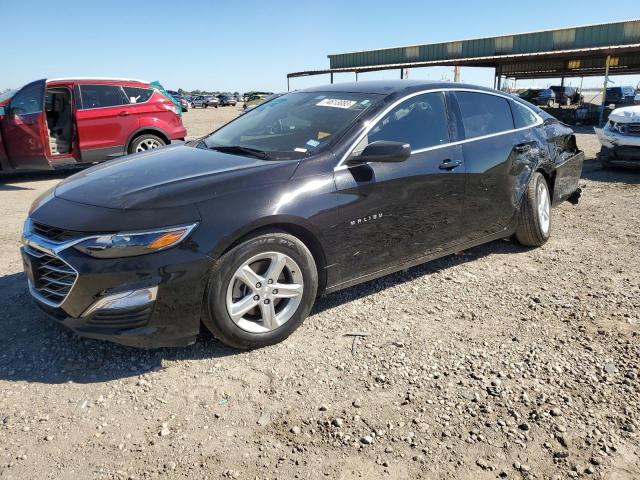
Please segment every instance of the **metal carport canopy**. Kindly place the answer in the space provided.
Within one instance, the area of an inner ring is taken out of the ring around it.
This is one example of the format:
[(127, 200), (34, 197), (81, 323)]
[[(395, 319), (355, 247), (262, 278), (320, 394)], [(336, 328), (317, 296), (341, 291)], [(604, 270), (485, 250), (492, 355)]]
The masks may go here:
[(496, 69), (496, 74), (515, 79), (592, 76), (604, 75), (607, 57), (609, 60), (609, 74), (631, 74), (640, 73), (640, 19), (611, 23), (466, 40), (330, 55), (330, 68), (288, 73), (287, 78), (326, 74), (353, 72), (357, 73), (382, 70), (442, 66), (490, 67)]

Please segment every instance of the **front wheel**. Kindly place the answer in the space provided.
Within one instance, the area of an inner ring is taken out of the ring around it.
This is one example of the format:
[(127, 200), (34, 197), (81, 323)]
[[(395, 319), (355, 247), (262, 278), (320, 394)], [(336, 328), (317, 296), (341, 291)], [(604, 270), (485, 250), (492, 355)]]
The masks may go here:
[(535, 172), (532, 177), (525, 193), (519, 215), (519, 222), (515, 236), (519, 243), (525, 246), (541, 246), (550, 238), (551, 224), (550, 208), (551, 204), (549, 188), (545, 178), (540, 172)]
[(240, 244), (221, 257), (212, 268), (204, 301), (205, 311), (203, 322), (216, 338), (230, 346), (241, 349), (259, 348), (277, 343), (285, 339), (302, 324), (314, 303), (318, 286), (317, 271), (314, 259), (307, 247), (298, 238), (283, 232), (275, 231), (254, 237)]

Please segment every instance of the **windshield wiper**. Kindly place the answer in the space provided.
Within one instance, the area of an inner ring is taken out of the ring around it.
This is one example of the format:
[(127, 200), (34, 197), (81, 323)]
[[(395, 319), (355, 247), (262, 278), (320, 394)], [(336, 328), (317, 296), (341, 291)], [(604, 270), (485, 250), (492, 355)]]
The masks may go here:
[(257, 149), (250, 148), (237, 145), (232, 145), (230, 146), (215, 146), (210, 149), (214, 150), (227, 153), (236, 153), (249, 155), (260, 159), (267, 160), (271, 157), (269, 155), (267, 152)]

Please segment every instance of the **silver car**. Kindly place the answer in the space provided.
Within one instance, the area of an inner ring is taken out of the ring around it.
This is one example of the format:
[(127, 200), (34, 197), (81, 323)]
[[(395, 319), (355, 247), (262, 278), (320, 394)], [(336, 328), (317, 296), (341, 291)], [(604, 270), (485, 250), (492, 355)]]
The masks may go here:
[(196, 96), (191, 100), (190, 104), (191, 108), (201, 107), (202, 108), (206, 108), (211, 107), (218, 108), (219, 104), (218, 98), (214, 96), (204, 96)]

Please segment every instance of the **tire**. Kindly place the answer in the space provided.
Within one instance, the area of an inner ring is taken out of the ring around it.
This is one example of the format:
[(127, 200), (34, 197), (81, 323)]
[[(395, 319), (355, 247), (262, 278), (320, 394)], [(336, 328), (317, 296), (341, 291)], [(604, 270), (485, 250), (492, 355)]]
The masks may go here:
[[(318, 276), (315, 261), (309, 250), (298, 238), (280, 231), (272, 231), (258, 235), (241, 243), (222, 256), (212, 267), (204, 299), (203, 323), (217, 339), (229, 346), (244, 350), (259, 348), (275, 344), (284, 340), (299, 327), (308, 315), (315, 301), (318, 285)], [(276, 298), (279, 290), (269, 285), (280, 285), (283, 291), (288, 284), (290, 298)], [(270, 268), (278, 269), (277, 264), (284, 265), (277, 279), (268, 279), (267, 274)], [(233, 319), (229, 309), (244, 303), (250, 310), (239, 307)], [(270, 324), (264, 315), (268, 311), (276, 320)], [(245, 275), (247, 265), (253, 274)], [(284, 257), (287, 263), (277, 262)]]
[(164, 146), (168, 143), (161, 138), (155, 135), (151, 134), (145, 134), (135, 138), (130, 144), (128, 150), (128, 154), (143, 152), (148, 150)]
[(535, 172), (530, 181), (523, 198), (519, 216), (519, 221), (515, 236), (519, 243), (524, 246), (540, 246), (547, 242), (550, 236), (551, 228), (551, 221), (550, 210), (551, 202), (549, 188), (545, 178), (540, 172)]
[(208, 104), (203, 104), (203, 106), (205, 109), (208, 108)]
[(614, 168), (614, 164), (609, 160), (613, 157), (615, 157), (615, 152), (608, 147), (602, 146), (600, 151), (597, 156), (597, 157), (601, 164), (602, 168)]

